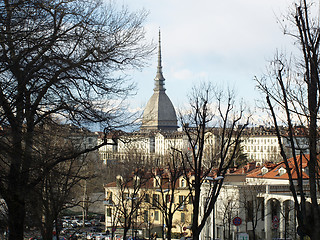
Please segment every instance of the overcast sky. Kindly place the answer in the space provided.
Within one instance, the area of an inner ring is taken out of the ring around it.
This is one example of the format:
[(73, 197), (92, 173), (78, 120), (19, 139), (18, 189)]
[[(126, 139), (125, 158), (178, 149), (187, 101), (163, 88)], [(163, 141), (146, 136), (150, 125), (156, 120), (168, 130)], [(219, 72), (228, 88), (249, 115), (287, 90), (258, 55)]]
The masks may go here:
[[(277, 21), (277, 17), (281, 18), (281, 14), (288, 13), (288, 8), (293, 1), (284, 0), (197, 0), (123, 0), (124, 4), (128, 6), (130, 10), (145, 9), (150, 12), (146, 22), (147, 38), (156, 42), (158, 41), (158, 31), (160, 26), (162, 39), (162, 63), (167, 93), (176, 108), (186, 102), (186, 96), (194, 84), (201, 81), (211, 81), (217, 84), (231, 87), (236, 90), (238, 97), (242, 97), (250, 105), (254, 106), (254, 99), (260, 97), (255, 88), (254, 76), (262, 76), (268, 62), (274, 55), (276, 50), (288, 50), (293, 42), (288, 36), (284, 36)], [(131, 100), (134, 107), (144, 107), (153, 92), (154, 80), (156, 73), (157, 55), (151, 58), (150, 64), (140, 72), (136, 71), (132, 73), (132, 78), (138, 83), (138, 94)]]

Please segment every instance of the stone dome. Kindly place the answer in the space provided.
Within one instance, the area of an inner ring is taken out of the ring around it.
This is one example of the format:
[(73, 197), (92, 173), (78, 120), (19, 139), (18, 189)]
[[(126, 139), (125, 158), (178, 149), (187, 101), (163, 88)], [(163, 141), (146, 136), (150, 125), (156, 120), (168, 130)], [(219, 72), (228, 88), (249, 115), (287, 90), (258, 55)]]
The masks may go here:
[(177, 118), (175, 110), (173, 105), (171, 101), (165, 92), (164, 83), (165, 80), (162, 73), (161, 58), (161, 49), (160, 34), (159, 30), (159, 40), (158, 59), (157, 74), (154, 80), (155, 82), (154, 92), (147, 104), (144, 111), (143, 116), (141, 130), (157, 130), (172, 131), (176, 131), (178, 127), (177, 124)]

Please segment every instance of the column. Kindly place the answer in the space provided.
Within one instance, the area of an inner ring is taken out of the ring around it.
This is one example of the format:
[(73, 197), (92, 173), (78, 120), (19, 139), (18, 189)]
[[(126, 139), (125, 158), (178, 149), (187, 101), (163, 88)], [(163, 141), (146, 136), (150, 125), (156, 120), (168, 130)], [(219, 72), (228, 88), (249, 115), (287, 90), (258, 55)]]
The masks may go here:
[(267, 240), (271, 240), (272, 236), (271, 227), (272, 220), (271, 219), (271, 207), (269, 202), (267, 201), (270, 199), (265, 198), (265, 224), (264, 228), (265, 232), (265, 239)]
[(284, 238), (285, 232), (285, 221), (286, 223), (285, 214), (285, 210), (286, 212), (285, 205), (285, 201), (280, 201), (280, 212), (278, 218), (279, 216), (279, 226), (280, 238)]

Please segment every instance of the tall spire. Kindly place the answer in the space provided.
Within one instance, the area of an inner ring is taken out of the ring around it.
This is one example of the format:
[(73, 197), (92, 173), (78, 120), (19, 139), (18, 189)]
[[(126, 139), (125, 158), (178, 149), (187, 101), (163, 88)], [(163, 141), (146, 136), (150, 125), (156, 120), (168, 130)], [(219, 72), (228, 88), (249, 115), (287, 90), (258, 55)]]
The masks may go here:
[(161, 61), (161, 33), (159, 28), (159, 38), (158, 55), (158, 61), (157, 72), (156, 76), (154, 80), (155, 80), (155, 86), (154, 91), (165, 91), (164, 84), (165, 78), (163, 77)]
[(173, 105), (171, 101), (167, 95), (164, 86), (165, 80), (162, 73), (161, 58), (161, 47), (160, 28), (159, 30), (159, 37), (158, 56), (158, 60), (157, 73), (155, 79), (154, 78), (155, 85), (153, 94), (149, 100), (144, 110), (142, 121), (141, 130), (146, 131), (158, 130), (165, 131), (177, 131), (177, 119), (175, 110)]

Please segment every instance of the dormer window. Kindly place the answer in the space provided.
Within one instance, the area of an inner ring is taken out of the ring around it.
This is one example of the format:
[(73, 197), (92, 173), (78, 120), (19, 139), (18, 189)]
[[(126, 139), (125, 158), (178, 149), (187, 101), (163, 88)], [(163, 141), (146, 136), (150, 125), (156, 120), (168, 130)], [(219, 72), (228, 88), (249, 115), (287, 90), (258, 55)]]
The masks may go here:
[(268, 168), (264, 167), (261, 169), (261, 172), (263, 175), (267, 173), (268, 173)]
[(286, 173), (286, 169), (282, 167), (280, 167), (278, 171), (279, 171), (279, 176), (280, 176)]
[(107, 200), (112, 201), (112, 193), (113, 192), (109, 191), (107, 193)]
[(157, 175), (154, 179), (154, 187), (160, 187), (161, 183), (161, 178), (158, 176)]
[(134, 179), (134, 186), (137, 187), (139, 186), (140, 182), (140, 177), (139, 176), (135, 176)]
[(180, 186), (182, 187), (186, 187), (186, 180), (185, 179), (181, 179), (181, 183)]
[(122, 176), (118, 175), (116, 178), (116, 183), (117, 187), (120, 187), (122, 185), (123, 181), (123, 180)]

